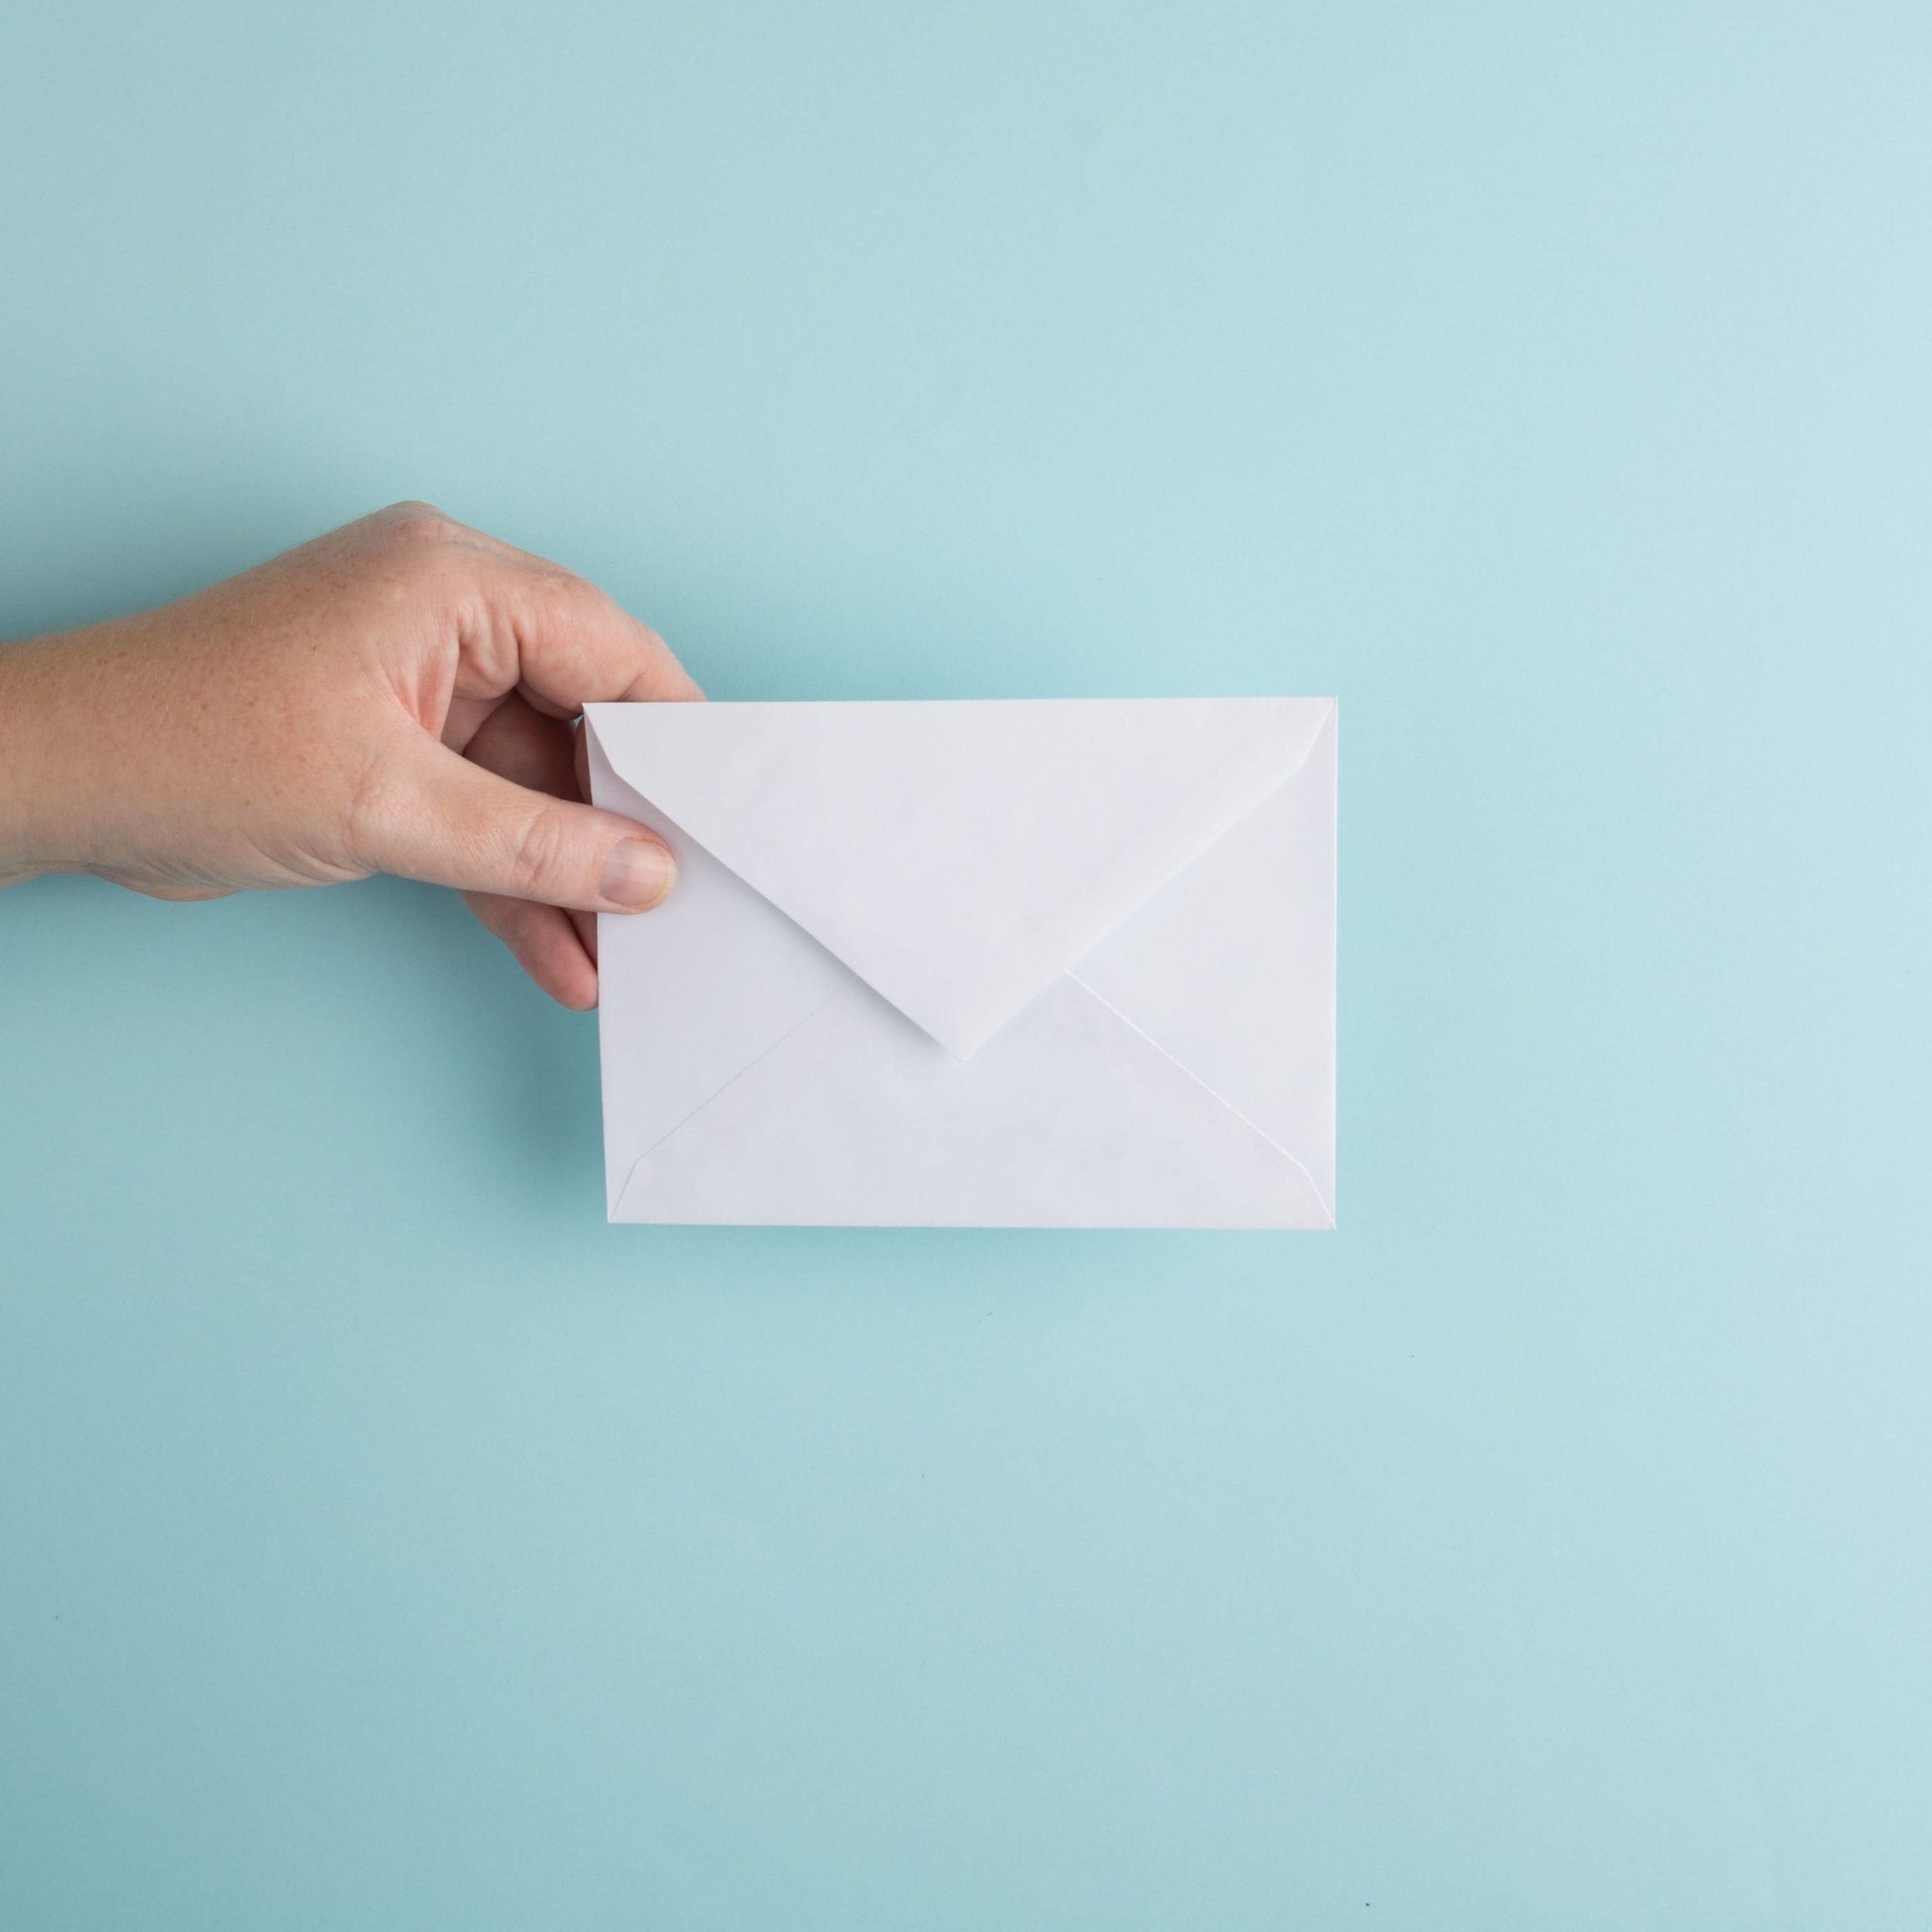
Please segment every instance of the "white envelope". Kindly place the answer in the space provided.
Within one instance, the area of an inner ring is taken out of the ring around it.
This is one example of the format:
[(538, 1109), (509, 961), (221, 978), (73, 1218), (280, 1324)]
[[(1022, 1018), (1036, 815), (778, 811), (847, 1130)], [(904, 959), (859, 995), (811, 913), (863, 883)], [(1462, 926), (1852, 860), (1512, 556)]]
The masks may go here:
[(595, 801), (654, 827), (675, 850), (681, 878), (660, 909), (600, 920), (601, 1029), (608, 1208), (613, 1221), (777, 1224), (1327, 1228), (1334, 1226), (1337, 708), (1332, 699), (599, 704), (585, 712)]

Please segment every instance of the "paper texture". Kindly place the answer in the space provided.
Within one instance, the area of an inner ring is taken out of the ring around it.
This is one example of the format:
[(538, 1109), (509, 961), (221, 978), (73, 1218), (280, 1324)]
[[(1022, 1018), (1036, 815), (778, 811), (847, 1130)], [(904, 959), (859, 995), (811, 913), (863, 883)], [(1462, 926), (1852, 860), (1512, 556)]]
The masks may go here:
[(1334, 1223), (1336, 705), (1327, 698), (591, 706), (586, 712), (594, 798), (659, 830), (678, 854), (680, 884), (658, 911), (599, 921), (608, 1200), (614, 1220), (851, 1225), (1330, 1227)]

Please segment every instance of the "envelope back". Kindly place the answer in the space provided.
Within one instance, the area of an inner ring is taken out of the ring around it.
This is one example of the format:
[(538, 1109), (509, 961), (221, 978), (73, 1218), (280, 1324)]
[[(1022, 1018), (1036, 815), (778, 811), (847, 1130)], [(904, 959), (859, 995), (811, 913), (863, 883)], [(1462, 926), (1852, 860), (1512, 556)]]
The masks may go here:
[[(589, 706), (593, 795), (654, 826), (679, 854), (680, 887), (657, 913), (601, 922), (607, 1147), (613, 1214), (627, 1218), (1088, 1225), (1331, 1225), (1334, 1192), (1334, 702), (1266, 699)], [(868, 1179), (839, 1168), (800, 1198), (804, 1151), (834, 1144)], [(815, 1057), (835, 1036), (855, 1091), (837, 1099)], [(1109, 1115), (1082, 1124), (1084, 1105), (1121, 1082)], [(1158, 1186), (1131, 1178), (1142, 1152), (1172, 1177)], [(1019, 1187), (998, 1155), (1018, 1149), (1029, 1184)]]

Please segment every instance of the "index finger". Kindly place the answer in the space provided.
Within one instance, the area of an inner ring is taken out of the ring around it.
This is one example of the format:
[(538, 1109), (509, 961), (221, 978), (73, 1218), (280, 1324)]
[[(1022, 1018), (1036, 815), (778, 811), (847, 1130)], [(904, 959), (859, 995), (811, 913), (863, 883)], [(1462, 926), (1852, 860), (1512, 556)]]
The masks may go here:
[(491, 703), (517, 689), (534, 709), (555, 717), (573, 717), (588, 703), (622, 700), (695, 701), (705, 695), (661, 637), (586, 579), (526, 553), (509, 551), (488, 586), (481, 622), (460, 627), (453, 697)]

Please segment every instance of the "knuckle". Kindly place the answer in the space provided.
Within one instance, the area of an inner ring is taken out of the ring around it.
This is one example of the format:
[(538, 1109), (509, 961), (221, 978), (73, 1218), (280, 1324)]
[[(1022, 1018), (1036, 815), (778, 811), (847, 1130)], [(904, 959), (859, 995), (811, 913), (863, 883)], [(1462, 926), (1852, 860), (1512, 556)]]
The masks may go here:
[(596, 633), (605, 598), (593, 583), (559, 566), (540, 561), (524, 568), (512, 602), (515, 630), (525, 661), (540, 656), (552, 666), (568, 667), (567, 682), (581, 682), (586, 671), (582, 661), (586, 639)]
[(377, 520), (392, 538), (398, 543), (444, 541), (453, 536), (459, 528), (454, 520), (430, 503), (419, 500), (405, 500), (392, 503), (377, 513)]
[(543, 561), (531, 568), (528, 579), (529, 592), (546, 616), (566, 621), (580, 618), (601, 601), (601, 594), (591, 582), (563, 567)]
[(532, 812), (515, 835), (510, 858), (510, 875), (519, 893), (535, 898), (563, 890), (570, 855), (569, 827), (563, 816), (553, 808), (540, 807)]
[(463, 526), (426, 503), (408, 502), (392, 506), (378, 514), (376, 521), (380, 547), (393, 567), (402, 571), (440, 571), (463, 546)]

